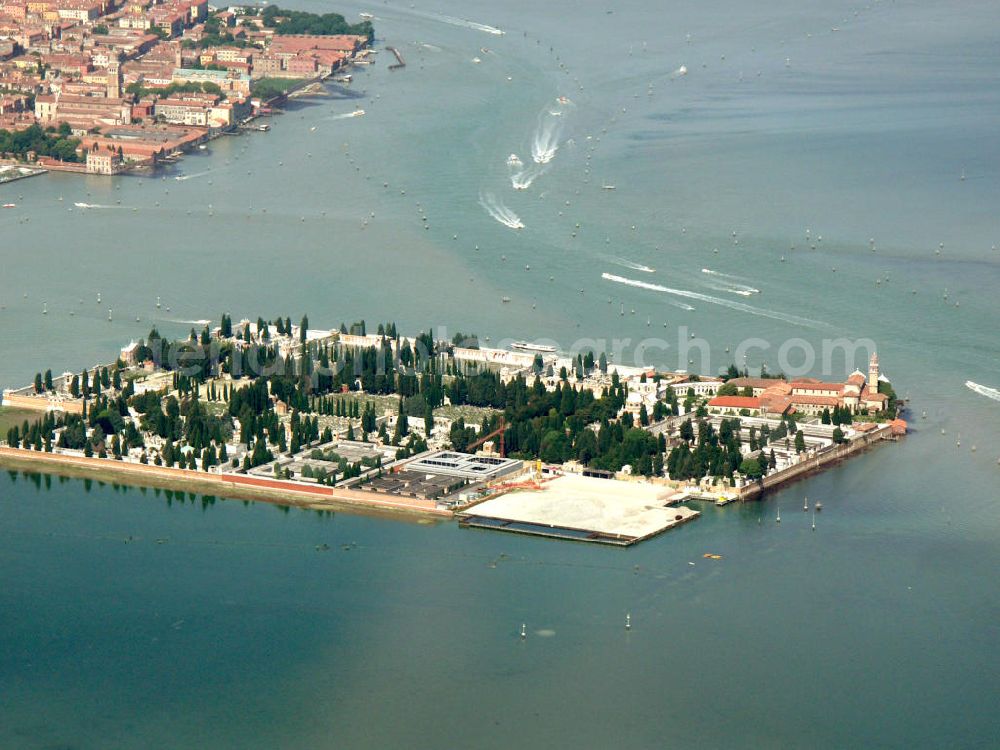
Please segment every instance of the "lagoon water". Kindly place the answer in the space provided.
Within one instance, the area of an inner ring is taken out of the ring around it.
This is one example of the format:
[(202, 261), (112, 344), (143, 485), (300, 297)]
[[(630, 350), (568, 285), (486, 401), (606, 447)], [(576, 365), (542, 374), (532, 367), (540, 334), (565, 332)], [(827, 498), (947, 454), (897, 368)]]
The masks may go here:
[[(392, 318), (405, 332), (433, 326), (492, 337), (546, 337), (568, 349), (579, 337), (667, 341), (647, 359), (667, 367), (689, 367), (677, 348), (683, 326), (711, 344), (711, 361), (689, 365), (706, 373), (730, 363), (725, 349), (757, 336), (771, 347), (751, 350), (748, 365), (777, 367), (779, 346), (797, 338), (821, 351), (824, 338), (872, 339), (897, 391), (912, 398), (911, 435), (748, 506), (704, 510), (699, 521), (626, 551), (336, 512), (332, 515), (17, 474), (0, 478), (0, 747), (819, 747), (995, 747), (1000, 654), (1000, 402), (965, 387), (966, 380), (999, 389), (1000, 187), (1000, 64), (995, 3), (827, 2), (652, 4), (645, 2), (553, 4), (472, 1), (337, 5), (344, 13), (373, 12), (380, 42), (399, 47), (408, 67), (390, 73), (385, 52), (342, 93), (299, 101), (265, 133), (220, 139), (158, 176), (105, 179), (47, 175), (0, 187), (17, 209), (1, 211), (0, 383), (24, 384), (38, 371), (110, 360), (120, 345), (156, 326), (178, 335), (202, 318), (309, 314), (313, 325)], [(857, 365), (841, 357), (812, 374), (841, 378)], [(814, 533), (802, 495), (824, 502)]]

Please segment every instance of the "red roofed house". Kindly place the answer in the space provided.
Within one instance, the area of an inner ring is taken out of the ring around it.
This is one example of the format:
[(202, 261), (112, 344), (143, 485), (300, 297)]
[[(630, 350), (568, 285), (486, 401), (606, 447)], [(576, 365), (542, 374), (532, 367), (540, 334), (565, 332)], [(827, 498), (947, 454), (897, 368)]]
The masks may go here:
[(789, 397), (789, 402), (799, 411), (812, 415), (817, 415), (822, 413), (825, 408), (831, 410), (835, 407), (842, 405), (842, 399), (835, 396), (821, 395), (793, 395)]
[(740, 415), (744, 410), (751, 416), (757, 416), (761, 415), (763, 408), (760, 399), (756, 397), (734, 396), (717, 396), (708, 401), (707, 405), (709, 410), (715, 413), (724, 414)]

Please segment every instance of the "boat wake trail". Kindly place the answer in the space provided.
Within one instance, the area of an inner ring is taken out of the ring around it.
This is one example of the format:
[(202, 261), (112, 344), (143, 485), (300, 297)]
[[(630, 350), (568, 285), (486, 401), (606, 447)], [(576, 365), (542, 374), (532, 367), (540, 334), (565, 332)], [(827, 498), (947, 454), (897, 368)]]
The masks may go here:
[(991, 388), (974, 382), (975, 381), (966, 381), (966, 387), (978, 394), (996, 401), (1000, 401), (1000, 389)]
[(411, 8), (405, 10), (410, 14), (450, 25), (482, 32), (498, 36), (506, 35), (503, 30), (493, 26), (451, 16), (427, 12), (421, 12)]
[(513, 154), (507, 161), (509, 172), (509, 176), (513, 189), (518, 190), (528, 190), (535, 180), (547, 171), (546, 165), (533, 164), (524, 169), (523, 162)]
[(736, 281), (741, 281), (746, 279), (744, 278), (733, 274), (729, 274), (706, 268), (701, 268), (702, 273), (714, 276)]
[(362, 109), (358, 109), (351, 112), (335, 114), (328, 117), (324, 119), (328, 120), (340, 120), (358, 117), (362, 116), (366, 113)]
[(438, 19), (445, 23), (487, 33), (498, 36), (503, 36), (506, 32), (496, 27), (468, 20), (447, 16), (440, 16)]
[(211, 173), (210, 171), (203, 171), (205, 172), (198, 173), (179, 175), (175, 176), (174, 180), (180, 181), (184, 181), (196, 178), (205, 176)]
[(701, 301), (726, 307), (744, 313), (769, 318), (804, 327), (819, 329), (828, 328), (825, 324), (810, 319), (755, 307), (746, 304), (687, 290), (674, 289), (660, 285), (627, 278), (603, 272), (602, 279), (635, 287)]
[(493, 219), (510, 228), (520, 230), (525, 226), (517, 214), (507, 207), (490, 192), (480, 193), (479, 203)]
[(121, 208), (121, 206), (106, 205), (100, 204), (91, 204), (83, 202), (75, 202), (74, 206), (78, 208), (89, 209), (110, 209)]
[(655, 273), (656, 269), (649, 266), (637, 263), (623, 258), (612, 256), (605, 256), (607, 261), (624, 267), (629, 269), (646, 273)]
[(739, 282), (740, 277), (734, 276), (709, 269), (703, 268), (702, 273), (714, 277), (715, 281), (709, 282), (705, 282), (709, 287), (717, 291), (721, 291), (736, 294), (743, 296), (750, 296), (761, 293), (759, 289)]
[(537, 126), (531, 143), (532, 159), (537, 164), (547, 164), (554, 158), (559, 148), (564, 119), (562, 109), (551, 110), (547, 108), (540, 113)]
[(212, 321), (205, 319), (194, 320), (180, 319), (166, 319), (166, 322), (188, 325), (199, 326), (205, 326), (209, 325)]

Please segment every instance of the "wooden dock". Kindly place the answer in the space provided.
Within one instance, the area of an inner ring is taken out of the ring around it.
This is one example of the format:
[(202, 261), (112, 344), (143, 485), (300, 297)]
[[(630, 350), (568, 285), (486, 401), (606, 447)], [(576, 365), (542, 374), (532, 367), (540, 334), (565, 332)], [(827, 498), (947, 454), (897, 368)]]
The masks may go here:
[(406, 63), (405, 60), (397, 48), (389, 46), (391, 47), (386, 47), (387, 50), (393, 53), (397, 61), (396, 63), (389, 65), (389, 70), (397, 70), (406, 67)]

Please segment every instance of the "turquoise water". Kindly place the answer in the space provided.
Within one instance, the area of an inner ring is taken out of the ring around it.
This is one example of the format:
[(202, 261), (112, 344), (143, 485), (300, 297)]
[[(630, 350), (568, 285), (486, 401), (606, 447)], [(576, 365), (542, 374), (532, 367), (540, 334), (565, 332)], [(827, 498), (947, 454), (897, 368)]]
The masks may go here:
[[(436, 326), (502, 337), (545, 336), (568, 348), (580, 336), (609, 339), (663, 337), (672, 346), (651, 356), (658, 365), (685, 367), (676, 330), (684, 325), (712, 344), (712, 369), (729, 363), (724, 348), (756, 335), (772, 345), (749, 360), (774, 365), (779, 344), (797, 336), (816, 346), (834, 336), (872, 339), (897, 390), (913, 399), (912, 434), (749, 506), (706, 511), (697, 522), (626, 551), (338, 513), (332, 517), (234, 501), (168, 500), (164, 493), (0, 474), (0, 747), (354, 747), (419, 746), (987, 747), (995, 745), (1000, 545), (1000, 404), (964, 387), (966, 379), (999, 388), (996, 290), (1000, 281), (1000, 172), (997, 10), (992, 3), (771, 3), (765, 10), (728, 2), (656, 7), (636, 2), (559, 6), (479, 3), (372, 5), (380, 38), (399, 47), (409, 66), (391, 74), (384, 63), (356, 72), (352, 98), (319, 98), (294, 106), (267, 134), (221, 139), (158, 178), (96, 179), (49, 175), (3, 186), (2, 243), (0, 383), (27, 383), (36, 371), (110, 360), (122, 343), (157, 325), (174, 333), (220, 313), (301, 316), (332, 327), (343, 319), (396, 319), (403, 331)], [(514, 152), (530, 168), (533, 144), (559, 148), (529, 189), (513, 191), (506, 159)], [(526, 225), (510, 230), (481, 207), (490, 192)], [(607, 281), (602, 272), (703, 296), (694, 298)], [(825, 503), (814, 533), (801, 507), (803, 493)], [(504, 37), (461, 24), (459, 17), (505, 29)], [(834, 361), (832, 378), (864, 363)], [(737, 296), (735, 283), (761, 292)]]

